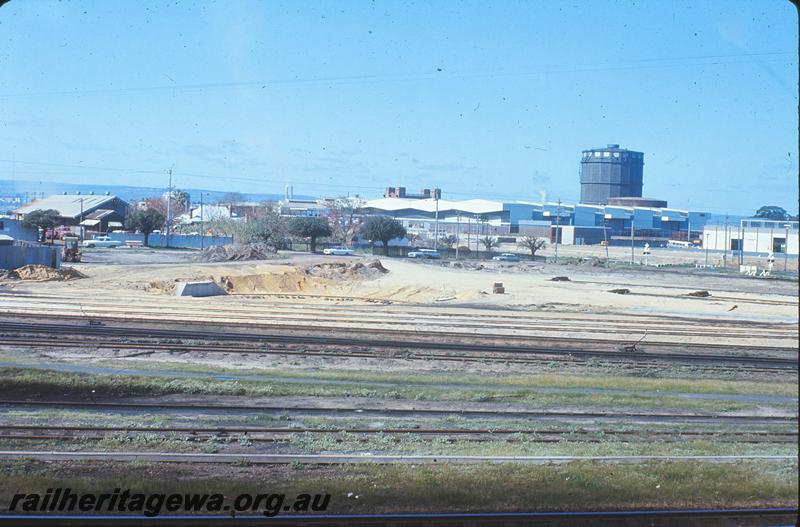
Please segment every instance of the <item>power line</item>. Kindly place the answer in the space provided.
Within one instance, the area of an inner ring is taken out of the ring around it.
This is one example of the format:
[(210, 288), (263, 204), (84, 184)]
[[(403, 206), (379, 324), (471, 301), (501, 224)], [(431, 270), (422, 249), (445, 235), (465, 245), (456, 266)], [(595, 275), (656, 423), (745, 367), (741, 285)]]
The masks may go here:
[[(619, 64), (598, 62), (589, 64), (564, 67), (560, 65), (539, 65), (528, 71), (484, 72), (439, 72), (427, 71), (387, 74), (297, 78), (291, 78), (238, 82), (216, 82), (135, 87), (60, 90), (41, 92), (0, 94), (1, 98), (10, 99), (71, 95), (84, 96), (168, 91), (172, 92), (213, 89), (244, 88), (262, 88), (286, 86), (325, 84), (349, 84), (456, 79), (469, 79), (519, 77), (535, 75), (600, 71), (631, 70), (670, 67), (712, 66), (763, 62), (767, 60), (783, 60), (779, 58), (765, 59), (758, 57), (781, 56), (791, 55), (796, 52), (778, 51), (757, 53), (712, 55), (673, 58), (667, 57), (635, 59), (620, 62)], [(736, 58), (751, 58), (754, 60), (726, 60)]]

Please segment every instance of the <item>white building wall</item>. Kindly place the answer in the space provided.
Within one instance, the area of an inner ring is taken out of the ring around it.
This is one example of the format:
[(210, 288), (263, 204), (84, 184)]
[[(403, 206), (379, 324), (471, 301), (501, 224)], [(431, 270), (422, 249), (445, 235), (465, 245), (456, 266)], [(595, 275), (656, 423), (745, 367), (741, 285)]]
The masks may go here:
[[(744, 253), (758, 253), (767, 254), (771, 252), (782, 254), (782, 249), (775, 246), (775, 243), (781, 244), (786, 237), (786, 229), (764, 228), (753, 228), (747, 227), (742, 229), (737, 225), (729, 225), (727, 229), (723, 226), (704, 226), (702, 242), (704, 248), (717, 251), (732, 250), (735, 245), (732, 241), (742, 239)], [(788, 254), (797, 256), (800, 248), (800, 241), (797, 230), (789, 229)]]

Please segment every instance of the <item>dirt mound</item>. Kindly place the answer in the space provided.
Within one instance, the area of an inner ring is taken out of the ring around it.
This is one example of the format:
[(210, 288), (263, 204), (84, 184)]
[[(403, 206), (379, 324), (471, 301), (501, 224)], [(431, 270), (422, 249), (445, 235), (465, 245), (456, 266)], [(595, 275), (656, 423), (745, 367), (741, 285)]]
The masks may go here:
[(66, 267), (60, 269), (56, 269), (42, 265), (27, 265), (16, 269), (8, 274), (9, 277), (23, 280), (40, 281), (63, 281), (75, 279), (86, 278), (86, 275), (72, 268)]
[(625, 295), (631, 293), (630, 289), (626, 288), (621, 288), (617, 289), (613, 289), (608, 291), (608, 292), (617, 294), (621, 294)]
[(305, 271), (298, 269), (293, 269), (282, 272), (264, 273), (258, 274), (221, 276), (219, 282), (226, 291), (236, 293), (290, 292), (310, 291), (318, 291), (326, 289), (331, 283), (326, 279), (307, 275)]
[(306, 274), (315, 277), (324, 278), (330, 280), (343, 280), (367, 278), (373, 278), (389, 272), (382, 264), (379, 260), (373, 260), (365, 263), (360, 262), (350, 263), (328, 263), (318, 264), (310, 266), (305, 269)]
[(711, 295), (709, 291), (703, 290), (698, 290), (700, 291), (695, 291), (687, 293), (688, 296), (699, 297), (710, 297)]
[(558, 282), (559, 281), (571, 281), (569, 277), (565, 276), (556, 276), (552, 278), (551, 277), (550, 281)]
[(160, 280), (148, 282), (145, 286), (145, 291), (154, 293), (163, 294), (173, 294), (175, 290), (178, 279), (172, 280)]
[(220, 246), (214, 246), (204, 249), (198, 256), (198, 260), (204, 262), (219, 262), (249, 260), (261, 260), (272, 259), (277, 256), (277, 251), (272, 247), (262, 243), (252, 243), (248, 244), (235, 244)]

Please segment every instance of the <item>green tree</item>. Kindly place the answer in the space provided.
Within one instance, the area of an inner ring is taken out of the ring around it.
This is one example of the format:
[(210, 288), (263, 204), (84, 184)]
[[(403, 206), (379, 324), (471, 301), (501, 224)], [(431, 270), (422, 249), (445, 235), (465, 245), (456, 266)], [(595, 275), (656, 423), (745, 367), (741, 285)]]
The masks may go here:
[(547, 241), (543, 238), (539, 238), (531, 236), (526, 236), (518, 241), (518, 247), (530, 250), (532, 258), (533, 256), (534, 258), (537, 251), (547, 246)]
[(129, 214), (126, 221), (127, 228), (140, 231), (144, 236), (144, 245), (148, 247), (149, 235), (155, 230), (161, 229), (164, 225), (165, 221), (165, 216), (159, 211), (153, 208), (149, 208), (144, 210), (136, 210)]
[(60, 213), (56, 210), (52, 209), (40, 210), (35, 210), (25, 215), (21, 223), (22, 227), (37, 229), (41, 228), (44, 231), (51, 230), (51, 236), (50, 240), (52, 244), (52, 230), (61, 223), (61, 218)]
[(789, 220), (789, 216), (786, 210), (778, 206), (772, 206), (763, 206), (756, 211), (755, 217), (766, 219), (781, 221)]
[(385, 216), (372, 216), (365, 219), (361, 225), (359, 231), (362, 237), (371, 241), (381, 241), (384, 249), (384, 254), (388, 256), (388, 242), (393, 239), (398, 238), (403, 238), (406, 234), (406, 230), (400, 222), (393, 218)]
[(292, 218), (288, 223), (287, 229), (289, 234), (295, 236), (309, 239), (310, 245), (310, 252), (314, 253), (316, 249), (316, 244), (317, 238), (331, 236), (332, 230), (326, 218), (302, 216)]

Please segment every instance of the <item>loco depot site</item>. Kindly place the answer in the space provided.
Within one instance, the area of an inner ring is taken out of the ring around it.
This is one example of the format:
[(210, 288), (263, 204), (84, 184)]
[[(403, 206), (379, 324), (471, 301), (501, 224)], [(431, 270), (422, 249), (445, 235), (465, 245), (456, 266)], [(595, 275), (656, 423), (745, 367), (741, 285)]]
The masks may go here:
[[(212, 479), (233, 490), (258, 477), (291, 488), (329, 488), (341, 513), (367, 504), (377, 513), (388, 495), (411, 512), (427, 512), (446, 503), (455, 511), (509, 510), (519, 503), (546, 508), (644, 508), (792, 506), (797, 495), (797, 282), (682, 269), (611, 269), (588, 257), (565, 264), (414, 260), (368, 256), (339, 257), (282, 252), (266, 260), (203, 262), (195, 252), (143, 249), (95, 250), (71, 267), (0, 279), (0, 465), (17, 487), (54, 477), (88, 490), (122, 477), (141, 486), (197, 487)], [(223, 294), (204, 297), (176, 296), (175, 291), (187, 282), (213, 283)], [(476, 499), (475, 485), (490, 489)]]

